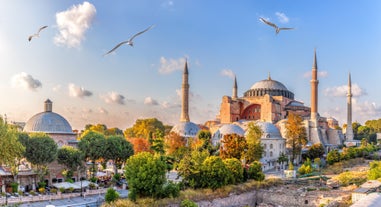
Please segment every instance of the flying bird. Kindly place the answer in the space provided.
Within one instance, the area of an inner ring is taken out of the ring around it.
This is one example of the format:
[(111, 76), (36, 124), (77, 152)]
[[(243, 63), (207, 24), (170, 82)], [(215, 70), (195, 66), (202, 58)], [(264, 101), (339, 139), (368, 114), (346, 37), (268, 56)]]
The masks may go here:
[(41, 26), (43, 27), (39, 28), (38, 32), (34, 34), (29, 36), (28, 39), (30, 41), (33, 39), (31, 38), (38, 37), (39, 37), (39, 33), (44, 29), (48, 27), (49, 26)]
[(276, 34), (277, 34), (282, 30), (291, 30), (295, 28), (280, 28), (275, 24), (264, 19), (265, 18), (260, 18), (261, 21), (266, 24), (275, 28)]
[(138, 36), (151, 29), (154, 25), (152, 25), (146, 29), (142, 31), (137, 33), (130, 38), (129, 40), (121, 42), (118, 44), (113, 48), (105, 54), (104, 55), (104, 56), (114, 51), (122, 45), (125, 44), (131, 45), (129, 46), (133, 47), (133, 39)]

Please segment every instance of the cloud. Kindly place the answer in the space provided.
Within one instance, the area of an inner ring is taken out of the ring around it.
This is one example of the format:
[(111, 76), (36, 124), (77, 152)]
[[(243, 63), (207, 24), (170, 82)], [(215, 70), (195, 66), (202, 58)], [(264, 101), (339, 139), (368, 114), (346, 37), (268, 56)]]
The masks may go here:
[[(348, 90), (348, 86), (346, 85), (340, 85), (342, 86), (338, 86), (330, 88), (326, 88), (324, 91), (324, 95), (326, 96), (341, 97), (345, 97), (347, 94)], [(367, 95), (366, 91), (358, 86), (357, 84), (352, 84), (352, 93), (353, 97), (357, 97)]]
[(125, 97), (122, 95), (116, 92), (112, 91), (113, 92), (110, 92), (106, 95), (101, 96), (102, 99), (107, 103), (114, 103), (122, 105), (126, 104), (125, 103)]
[(56, 85), (51, 89), (55, 92), (57, 92), (61, 90), (61, 85), (57, 84), (59, 85)]
[(381, 106), (379, 106), (374, 102), (364, 101), (366, 102), (360, 102), (355, 98), (352, 99), (353, 114), (364, 119), (361, 121), (364, 121), (379, 118), (381, 115)]
[(161, 107), (165, 109), (180, 108), (181, 106), (181, 105), (177, 103), (176, 105), (176, 103), (172, 103), (167, 101), (164, 101), (161, 105)]
[[(318, 71), (318, 77), (323, 78), (328, 77), (328, 72), (326, 71)], [(309, 72), (305, 72), (303, 75), (304, 78), (311, 78), (312, 76), (312, 71), (307, 71)]]
[(76, 84), (70, 83), (68, 87), (69, 91), (69, 95), (73, 97), (77, 97), (82, 98), (88, 96), (92, 96), (93, 93), (92, 92), (87, 90), (82, 87), (81, 87), (74, 85)]
[(177, 70), (181, 70), (184, 68), (185, 62), (185, 58), (180, 58), (176, 60), (177, 59), (166, 59), (165, 57), (161, 57), (160, 60), (160, 64), (159, 73), (164, 74), (168, 74), (173, 72)]
[(174, 2), (171, 0), (165, 0), (167, 1), (162, 2), (161, 7), (165, 8), (166, 9), (172, 10), (174, 6)]
[(56, 13), (56, 22), (60, 33), (55, 36), (54, 41), (57, 45), (61, 45), (66, 46), (70, 48), (75, 47), (79, 47), (82, 41), (85, 37), (85, 32), (90, 28), (91, 24), (96, 12), (95, 6), (90, 3), (85, 1), (83, 4), (74, 5), (68, 10)]
[(153, 106), (158, 105), (159, 105), (159, 103), (151, 97), (146, 97), (144, 101), (144, 104), (147, 105), (155, 105)]
[(222, 76), (226, 76), (232, 79), (234, 79), (235, 75), (233, 71), (229, 69), (224, 69), (221, 71), (221, 74)]
[(104, 114), (108, 114), (108, 111), (102, 107), (99, 107), (98, 110), (99, 113)]
[(36, 79), (34, 79), (31, 75), (24, 72), (14, 75), (11, 81), (13, 87), (18, 87), (34, 91), (38, 88), (42, 87), (42, 85), (40, 81)]
[(278, 18), (278, 20), (282, 23), (288, 23), (289, 22), (289, 18), (283, 13), (279, 12), (276, 12), (275, 14)]

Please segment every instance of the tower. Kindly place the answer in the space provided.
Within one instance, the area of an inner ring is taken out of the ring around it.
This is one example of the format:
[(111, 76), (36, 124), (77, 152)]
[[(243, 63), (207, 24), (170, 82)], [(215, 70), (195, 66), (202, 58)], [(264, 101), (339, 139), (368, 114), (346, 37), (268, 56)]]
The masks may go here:
[(317, 69), (318, 71), (317, 63), (316, 52), (316, 48), (314, 51), (314, 56), (312, 70), (312, 78), (310, 82), (311, 82), (311, 121), (317, 121), (318, 115), (318, 84), (319, 82), (317, 78)]
[(349, 72), (348, 81), (348, 85), (347, 102), (347, 120), (346, 137), (346, 141), (353, 141), (354, 136), (352, 126), (352, 100), (351, 83), (351, 75)]
[(238, 95), (237, 97), (237, 90), (238, 90), (236, 77), (235, 75), (234, 80), (233, 88), (232, 97), (233, 99), (237, 99)]
[(189, 93), (188, 74), (188, 69), (187, 60), (186, 60), (183, 74), (182, 87), (182, 109), (181, 113), (180, 122), (188, 122), (190, 121), (189, 116)]
[(45, 103), (44, 106), (44, 111), (47, 112), (52, 112), (52, 101), (48, 99), (43, 103)]

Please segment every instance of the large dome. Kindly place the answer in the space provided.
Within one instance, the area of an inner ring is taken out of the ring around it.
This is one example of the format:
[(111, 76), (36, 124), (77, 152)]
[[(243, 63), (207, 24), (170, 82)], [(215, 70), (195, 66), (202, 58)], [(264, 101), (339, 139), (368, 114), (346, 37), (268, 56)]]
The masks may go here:
[(52, 102), (48, 99), (45, 103), (45, 111), (37, 114), (33, 116), (27, 121), (23, 131), (28, 132), (41, 132), (53, 134), (74, 134), (72, 130), (72, 128), (67, 120), (60, 115), (56, 113), (52, 112)]
[(251, 88), (249, 89), (267, 89), (284, 90), (288, 90), (283, 84), (278, 81), (274, 80), (273, 81), (270, 77), (269, 79), (262, 80), (253, 84)]
[(64, 118), (60, 115), (56, 113), (52, 112), (42, 112), (37, 114), (32, 117), (27, 121), (25, 126), (24, 129), (25, 132), (35, 132), (56, 133), (63, 133), (67, 134), (68, 133), (73, 134), (72, 128), (66, 119)]
[(177, 124), (171, 129), (171, 132), (177, 133), (179, 135), (183, 137), (196, 137), (196, 136), (199, 130), (200, 132), (200, 127), (194, 123), (192, 122), (181, 122)]

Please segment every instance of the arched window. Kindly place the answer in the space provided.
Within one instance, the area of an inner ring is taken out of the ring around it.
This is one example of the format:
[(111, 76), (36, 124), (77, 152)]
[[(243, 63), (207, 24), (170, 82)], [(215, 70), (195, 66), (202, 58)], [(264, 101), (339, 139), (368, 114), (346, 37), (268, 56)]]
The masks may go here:
[(273, 149), (273, 144), (270, 144), (270, 149)]
[(270, 152), (270, 157), (274, 156), (273, 155), (273, 152), (271, 150)]
[(267, 147), (266, 143), (265, 145), (264, 143), (264, 149), (268, 148)]

